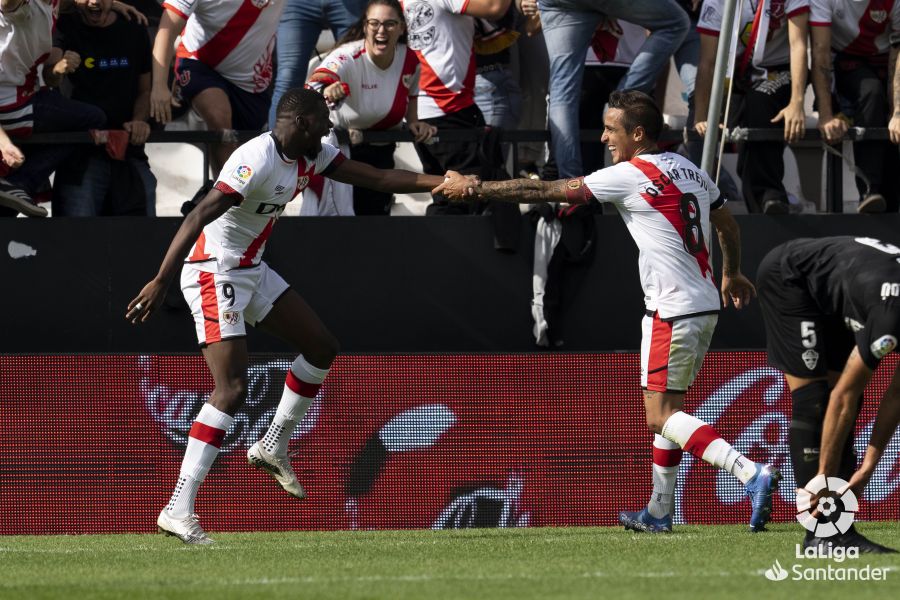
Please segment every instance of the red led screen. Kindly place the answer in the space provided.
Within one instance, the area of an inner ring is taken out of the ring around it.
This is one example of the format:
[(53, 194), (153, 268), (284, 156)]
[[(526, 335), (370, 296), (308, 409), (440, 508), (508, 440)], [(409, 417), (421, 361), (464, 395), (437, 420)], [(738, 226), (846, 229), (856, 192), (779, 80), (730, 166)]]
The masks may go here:
[[(613, 525), (618, 511), (642, 507), (650, 491), (650, 434), (646, 431), (638, 379), (638, 356), (633, 354), (527, 354), (519, 355), (389, 355), (340, 356), (293, 441), (296, 470), (310, 497), (301, 503), (286, 495), (270, 478), (246, 465), (245, 448), (262, 435), (275, 409), (291, 357), (253, 356), (249, 379), (249, 398), (223, 445), (223, 451), (201, 489), (196, 508), (205, 527), (212, 530), (369, 529), (484, 526)], [(41, 534), (151, 531), (176, 479), (188, 428), (213, 385), (200, 356), (78, 356), (0, 356), (0, 534)], [(764, 353), (711, 353), (688, 399), (688, 410), (712, 424), (751, 459), (779, 462), (787, 475), (775, 505), (776, 520), (791, 520), (795, 513), (787, 447), (791, 400), (779, 374), (765, 366)], [(737, 480), (685, 455), (679, 476), (678, 519), (690, 523), (742, 523), (748, 519), (749, 505)], [(900, 519), (900, 436), (895, 436), (861, 503), (860, 519)], [(874, 401), (886, 387), (897, 358), (893, 355), (875, 374), (858, 427), (858, 451), (863, 450), (874, 414)]]

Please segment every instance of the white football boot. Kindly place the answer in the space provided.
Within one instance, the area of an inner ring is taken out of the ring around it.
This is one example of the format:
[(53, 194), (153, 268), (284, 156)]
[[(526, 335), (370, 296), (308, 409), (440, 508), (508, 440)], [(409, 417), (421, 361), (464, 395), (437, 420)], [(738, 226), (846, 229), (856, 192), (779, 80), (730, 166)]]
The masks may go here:
[(203, 545), (213, 544), (214, 542), (207, 534), (201, 526), (198, 518), (196, 514), (190, 515), (182, 519), (173, 518), (164, 508), (157, 519), (158, 531), (167, 535), (176, 537), (186, 544)]
[(247, 453), (248, 462), (251, 466), (269, 473), (282, 487), (289, 494), (299, 499), (303, 499), (307, 496), (304, 489), (300, 484), (291, 464), (290, 459), (287, 455), (277, 456), (269, 453), (263, 449), (258, 441), (250, 447)]

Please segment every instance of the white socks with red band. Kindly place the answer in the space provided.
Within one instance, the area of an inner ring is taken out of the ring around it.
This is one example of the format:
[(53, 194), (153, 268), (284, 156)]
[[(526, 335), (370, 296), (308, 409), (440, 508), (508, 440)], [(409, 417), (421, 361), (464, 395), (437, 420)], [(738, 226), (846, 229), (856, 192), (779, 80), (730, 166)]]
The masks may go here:
[(671, 514), (674, 518), (674, 494), (679, 466), (683, 453), (681, 447), (677, 444), (668, 440), (658, 434), (654, 436), (652, 456), (653, 460), (652, 474), (653, 490), (650, 501), (647, 506), (649, 514), (655, 518), (660, 518)]
[(194, 504), (197, 492), (218, 454), (225, 436), (233, 421), (232, 417), (208, 404), (203, 405), (191, 428), (177, 484), (167, 507), (169, 514), (176, 518), (184, 518), (194, 513)]
[(682, 411), (678, 411), (671, 415), (664, 425), (662, 431), (662, 436), (667, 439), (678, 444), (686, 451), (712, 465), (727, 470), (745, 484), (755, 475), (757, 467), (755, 463), (737, 451), (720, 436), (715, 429), (701, 420)]
[(309, 364), (301, 354), (294, 361), (287, 375), (282, 397), (272, 421), (260, 444), (265, 451), (276, 456), (286, 455), (289, 441), (297, 425), (303, 418), (312, 403), (330, 369), (321, 369)]

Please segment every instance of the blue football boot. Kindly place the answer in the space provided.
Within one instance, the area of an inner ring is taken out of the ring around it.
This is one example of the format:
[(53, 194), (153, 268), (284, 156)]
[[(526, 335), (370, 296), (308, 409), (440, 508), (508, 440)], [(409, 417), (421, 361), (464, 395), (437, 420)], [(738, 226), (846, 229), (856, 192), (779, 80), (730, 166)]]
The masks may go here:
[(623, 511), (619, 513), (619, 523), (624, 526), (626, 530), (631, 530), (639, 532), (658, 533), (670, 533), (672, 530), (672, 517), (668, 514), (661, 518), (652, 517), (646, 507), (641, 512), (629, 512)]
[(771, 464), (762, 465), (757, 463), (757, 472), (746, 484), (746, 491), (751, 500), (752, 512), (750, 522), (750, 532), (756, 532), (765, 531), (765, 525), (770, 520), (773, 500), (773, 493), (777, 488), (782, 476), (778, 470)]

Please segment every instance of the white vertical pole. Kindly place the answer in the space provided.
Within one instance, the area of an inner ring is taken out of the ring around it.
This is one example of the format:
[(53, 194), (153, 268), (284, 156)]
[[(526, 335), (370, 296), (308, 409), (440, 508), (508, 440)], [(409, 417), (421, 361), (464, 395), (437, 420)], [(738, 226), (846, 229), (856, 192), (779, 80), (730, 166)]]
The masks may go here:
[(707, 118), (708, 128), (705, 136), (701, 162), (701, 168), (707, 173), (712, 174), (718, 151), (719, 122), (726, 78), (733, 75), (726, 72), (730, 63), (729, 55), (732, 44), (732, 37), (734, 33), (734, 20), (740, 18), (736, 10), (739, 0), (723, 0), (723, 15), (718, 44)]

